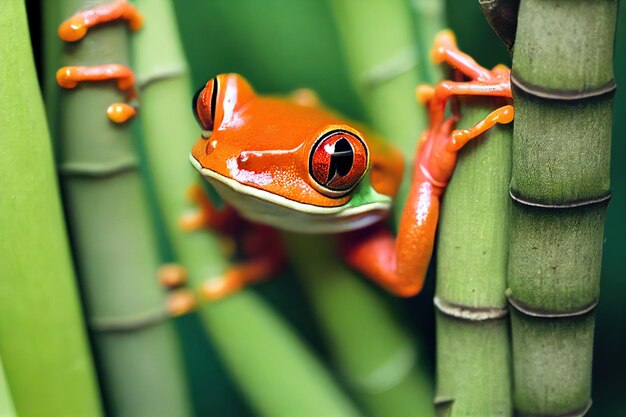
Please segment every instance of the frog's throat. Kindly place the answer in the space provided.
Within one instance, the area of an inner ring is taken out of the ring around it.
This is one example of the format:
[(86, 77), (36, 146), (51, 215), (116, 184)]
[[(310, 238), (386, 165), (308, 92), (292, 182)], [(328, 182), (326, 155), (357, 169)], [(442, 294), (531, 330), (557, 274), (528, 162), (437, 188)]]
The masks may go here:
[(340, 206), (330, 207), (324, 207), (298, 202), (279, 195), (244, 184), (202, 166), (191, 154), (190, 159), (193, 166), (208, 180), (215, 186), (218, 192), (227, 203), (231, 205), (244, 217), (252, 221), (268, 224), (284, 230), (306, 233), (338, 233), (366, 227), (386, 217), (390, 209), (392, 201), (391, 197), (378, 194), (378, 200), (355, 205), (348, 203)]

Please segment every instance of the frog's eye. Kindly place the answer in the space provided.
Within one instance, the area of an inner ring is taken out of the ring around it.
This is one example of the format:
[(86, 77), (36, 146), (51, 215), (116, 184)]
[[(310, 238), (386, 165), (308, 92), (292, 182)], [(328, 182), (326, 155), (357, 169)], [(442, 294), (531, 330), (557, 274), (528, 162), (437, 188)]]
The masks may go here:
[(192, 110), (197, 121), (204, 131), (212, 131), (214, 126), (216, 104), (217, 102), (218, 88), (219, 86), (217, 76), (207, 82), (205, 86), (195, 93), (192, 103)]
[(325, 134), (316, 142), (311, 151), (309, 163), (309, 172), (314, 181), (314, 184), (319, 191), (331, 197), (338, 197), (344, 195), (356, 186), (367, 170), (368, 158), (368, 152), (365, 143), (355, 134), (341, 130), (335, 130)]

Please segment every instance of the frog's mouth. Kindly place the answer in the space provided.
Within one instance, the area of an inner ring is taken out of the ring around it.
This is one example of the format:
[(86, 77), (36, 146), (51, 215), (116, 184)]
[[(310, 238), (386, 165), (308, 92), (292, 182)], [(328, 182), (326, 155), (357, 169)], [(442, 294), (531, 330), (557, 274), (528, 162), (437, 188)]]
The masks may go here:
[(223, 199), (232, 206), (245, 218), (252, 221), (270, 225), (285, 230), (306, 233), (338, 233), (362, 228), (370, 225), (386, 217), (391, 207), (391, 197), (379, 194), (369, 202), (349, 202), (341, 206), (325, 207), (298, 202), (279, 195), (244, 184), (202, 166), (191, 154), (190, 159), (193, 166), (212, 184)]

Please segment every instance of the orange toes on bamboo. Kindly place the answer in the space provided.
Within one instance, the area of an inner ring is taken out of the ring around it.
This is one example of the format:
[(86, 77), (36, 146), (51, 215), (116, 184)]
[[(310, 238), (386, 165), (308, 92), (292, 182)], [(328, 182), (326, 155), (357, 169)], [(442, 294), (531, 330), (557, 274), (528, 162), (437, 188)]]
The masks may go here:
[(178, 317), (187, 314), (195, 309), (197, 305), (196, 299), (192, 291), (188, 290), (179, 290), (169, 294), (166, 303), (166, 307), (171, 316)]
[(161, 265), (158, 271), (158, 278), (159, 282), (163, 287), (168, 288), (173, 288), (181, 286), (187, 283), (188, 274), (186, 268), (180, 264), (172, 263)]
[(439, 64), (445, 61), (448, 50), (453, 49), (457, 49), (456, 38), (454, 34), (451, 30), (443, 30), (438, 33), (435, 38), (434, 44), (430, 54), (431, 59), (435, 64)]
[(512, 105), (507, 105), (497, 109), (488, 115), (487, 117), (468, 129), (454, 130), (451, 135), (450, 149), (456, 151), (461, 149), (468, 141), (477, 137), (497, 124), (506, 124), (512, 122), (514, 118), (514, 109)]
[[(126, 100), (131, 101), (135, 100), (137, 96), (135, 85), (135, 79), (132, 70), (124, 65), (114, 64), (109, 65), (93, 66), (66, 66), (59, 69), (56, 74), (57, 83), (62, 87), (68, 89), (76, 88), (81, 82), (95, 82), (111, 80), (116, 80), (118, 89), (126, 94)], [(107, 115), (110, 120), (116, 123), (121, 123), (125, 122), (136, 115), (136, 108), (127, 103), (114, 103), (107, 108)]]
[(129, 26), (132, 30), (136, 30), (140, 29), (143, 23), (143, 17), (134, 6), (130, 4), (125, 0), (119, 0), (114, 2), (79, 12), (63, 22), (58, 29), (58, 34), (61, 39), (68, 42), (75, 42), (83, 38), (87, 33), (88, 29), (99, 24), (120, 19), (128, 21)]
[(217, 278), (212, 278), (205, 281), (200, 288), (200, 295), (202, 299), (211, 302), (216, 301), (229, 295), (239, 291), (244, 288), (244, 280), (237, 274), (227, 274), (225, 276)]
[(420, 104), (425, 105), (432, 100), (435, 94), (435, 88), (431, 85), (426, 84), (422, 84), (417, 87), (416, 92), (416, 98)]

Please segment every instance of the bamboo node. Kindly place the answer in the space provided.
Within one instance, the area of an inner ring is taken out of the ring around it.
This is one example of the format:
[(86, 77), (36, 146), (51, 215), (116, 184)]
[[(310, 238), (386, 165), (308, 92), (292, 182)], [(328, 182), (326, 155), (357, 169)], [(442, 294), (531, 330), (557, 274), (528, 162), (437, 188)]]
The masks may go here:
[(533, 412), (526, 412), (519, 410), (515, 410), (517, 411), (516, 415), (520, 417), (583, 417), (587, 414), (590, 409), (592, 405), (592, 401), (593, 400), (589, 399), (588, 403), (581, 408), (564, 412), (560, 414), (545, 414)]
[(586, 305), (574, 310), (563, 312), (555, 312), (533, 308), (534, 307), (527, 306), (513, 298), (512, 292), (509, 288), (505, 293), (505, 294), (510, 305), (515, 308), (519, 312), (528, 316), (543, 318), (563, 318), (581, 316), (586, 314), (594, 310), (598, 303), (597, 299)]
[(506, 317), (508, 313), (507, 308), (489, 307), (477, 307), (465, 306), (447, 302), (436, 296), (435, 296), (433, 300), (434, 305), (440, 312), (448, 316), (464, 320), (475, 321), (497, 320)]
[(164, 321), (169, 318), (170, 314), (163, 306), (159, 306), (153, 309), (137, 313), (110, 317), (94, 317), (89, 320), (89, 324), (92, 330), (99, 332), (127, 332), (140, 330), (155, 325)]
[(523, 80), (519, 75), (512, 71), (510, 77), (511, 84), (527, 94), (545, 99), (554, 100), (569, 101), (586, 99), (614, 93), (616, 89), (616, 83), (614, 78), (602, 85), (588, 89), (582, 90), (574, 90), (556, 89), (533, 85), (533, 84)]
[(407, 48), (403, 50), (377, 65), (367, 70), (361, 75), (360, 79), (363, 85), (367, 88), (374, 88), (391, 80), (415, 68), (418, 64), (416, 53), (412, 48)]
[(610, 191), (606, 194), (598, 197), (569, 201), (562, 203), (549, 203), (534, 201), (521, 196), (521, 194), (512, 188), (509, 188), (509, 196), (517, 203), (527, 206), (554, 209), (565, 209), (585, 206), (607, 202), (611, 199), (612, 195)]
[(371, 394), (378, 394), (389, 390), (393, 388), (403, 381), (413, 368), (416, 361), (416, 354), (412, 345), (407, 343), (405, 346), (399, 349), (384, 363), (380, 366), (366, 374), (352, 379), (354, 384), (359, 387), (361, 391)]
[(98, 178), (109, 177), (125, 173), (129, 171), (133, 171), (139, 169), (139, 163), (137, 159), (133, 157), (126, 158), (122, 158), (116, 161), (98, 162), (63, 162), (59, 164), (58, 169), (60, 173), (65, 176), (71, 176), (94, 177)]
[(152, 83), (171, 78), (181, 76), (188, 72), (188, 69), (186, 65), (177, 63), (171, 63), (167, 65), (160, 65), (143, 74), (137, 75), (137, 88), (141, 90), (145, 88)]

